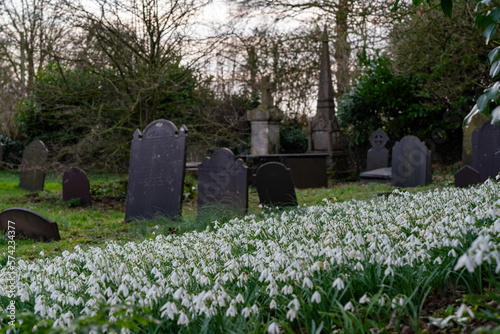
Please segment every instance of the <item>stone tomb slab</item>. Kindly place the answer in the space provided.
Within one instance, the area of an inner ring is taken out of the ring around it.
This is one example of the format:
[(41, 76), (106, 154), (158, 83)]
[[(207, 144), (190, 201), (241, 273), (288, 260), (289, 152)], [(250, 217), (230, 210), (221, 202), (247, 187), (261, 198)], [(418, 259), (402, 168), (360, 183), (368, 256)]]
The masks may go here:
[(392, 152), (392, 166), (391, 185), (399, 187), (413, 187), (431, 183), (432, 179), (431, 170), (431, 151), (427, 149), (425, 143), (420, 141), (417, 137), (409, 135), (404, 137), (394, 145)]
[(454, 174), (455, 187), (465, 188), (466, 187), (480, 183), (480, 173), (476, 170), (470, 166), (466, 165)]
[(253, 180), (258, 192), (260, 203), (264, 205), (271, 206), (285, 207), (290, 206), (297, 206), (298, 204), (290, 169), (286, 168), (286, 166), (277, 162), (269, 162), (260, 166), (257, 170)]
[(25, 149), (23, 153), (20, 176), (19, 187), (31, 191), (42, 191), (44, 187), (44, 182), (46, 174), (46, 168), (48, 155), (48, 151), (43, 142), (38, 140), (29, 144)]
[(186, 156), (187, 129), (182, 125), (179, 131), (171, 121), (161, 119), (152, 122), (145, 129), (143, 133), (139, 130), (135, 131), (132, 142), (129, 170), (129, 177), (125, 220), (152, 219), (159, 216), (163, 216), (172, 219), (178, 219), (181, 215)]
[(5, 210), (0, 213), (0, 230), (9, 235), (8, 231), (14, 231), (16, 238), (24, 236), (36, 240), (41, 240), (48, 241), (52, 240), (56, 241), (60, 240), (60, 237), (57, 223), (52, 221), (32, 210), (21, 208), (11, 208)]
[(494, 180), (500, 171), (500, 126), (492, 124), (488, 121), (483, 124), (481, 128), (475, 130), (472, 134), (472, 167), (480, 173), (480, 181), (482, 182), (486, 181), (491, 176)]
[(219, 205), (223, 206), (228, 210), (236, 212), (242, 215), (246, 214), (248, 206), (248, 175), (247, 168), (243, 163), (242, 159), (236, 159), (232, 151), (226, 148), (220, 148), (213, 153), (211, 158), (206, 157), (198, 167), (198, 213), (206, 209), (214, 208)]
[(63, 189), (63, 201), (67, 202), (71, 200), (79, 199), (80, 205), (85, 206), (90, 205), (91, 201), (90, 186), (88, 178), (85, 172), (79, 168), (75, 167), (72, 167), (63, 174), (63, 181), (62, 185)]
[(383, 130), (379, 128), (371, 134), (369, 140), (372, 146), (369, 150), (367, 154), (367, 171), (375, 170), (388, 167), (389, 151), (385, 146), (389, 139), (387, 135)]
[(368, 171), (360, 174), (360, 183), (362, 184), (375, 183), (390, 184), (391, 183), (392, 171), (391, 167), (384, 167), (386, 168), (381, 168), (373, 170)]

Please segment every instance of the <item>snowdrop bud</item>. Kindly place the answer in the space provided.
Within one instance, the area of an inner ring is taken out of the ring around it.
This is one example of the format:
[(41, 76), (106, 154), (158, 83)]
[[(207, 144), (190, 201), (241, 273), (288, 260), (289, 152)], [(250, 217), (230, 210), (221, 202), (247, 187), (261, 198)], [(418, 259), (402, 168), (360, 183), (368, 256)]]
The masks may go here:
[(312, 295), (311, 300), (311, 302), (321, 303), (321, 296), (319, 292), (318, 291), (314, 291), (316, 292)]

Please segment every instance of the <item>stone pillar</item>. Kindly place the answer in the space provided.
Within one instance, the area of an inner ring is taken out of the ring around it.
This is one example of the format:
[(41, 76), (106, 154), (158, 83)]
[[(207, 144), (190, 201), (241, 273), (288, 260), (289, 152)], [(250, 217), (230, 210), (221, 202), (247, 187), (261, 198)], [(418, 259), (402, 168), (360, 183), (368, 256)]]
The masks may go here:
[(279, 131), (279, 126), (283, 116), (282, 112), (277, 108), (273, 106), (273, 102), (271, 92), (274, 86), (270, 83), (269, 76), (265, 76), (261, 84), (262, 95), (261, 100), (261, 104), (255, 109), (247, 112), (247, 116), (251, 124), (251, 155), (279, 154), (279, 149), (280, 138)]

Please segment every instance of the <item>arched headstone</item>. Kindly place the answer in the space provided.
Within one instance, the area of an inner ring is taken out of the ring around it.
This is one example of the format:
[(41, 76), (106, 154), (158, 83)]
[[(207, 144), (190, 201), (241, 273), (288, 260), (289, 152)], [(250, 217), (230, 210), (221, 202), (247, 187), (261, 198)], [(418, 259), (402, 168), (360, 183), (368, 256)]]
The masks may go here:
[(387, 135), (383, 130), (379, 128), (371, 134), (369, 140), (372, 146), (369, 150), (367, 154), (367, 171), (388, 167), (389, 151), (385, 146), (389, 139)]
[(0, 230), (7, 234), (10, 231), (14, 231), (15, 238), (25, 236), (32, 239), (39, 240), (43, 240), (47, 241), (52, 240), (59, 241), (60, 237), (57, 223), (50, 220), (34, 211), (22, 208), (11, 208), (0, 212)]
[(399, 187), (413, 187), (421, 185), (432, 183), (431, 166), (431, 151), (427, 149), (425, 143), (420, 141), (417, 137), (409, 135), (404, 137), (394, 145), (392, 152), (391, 185)]
[(187, 128), (182, 125), (179, 131), (173, 123), (167, 120), (160, 119), (152, 122), (145, 129), (143, 133), (139, 130), (134, 132), (131, 148), (126, 210), (125, 220), (150, 219), (160, 215), (176, 220), (181, 214), (186, 155)]
[(500, 126), (491, 123), (488, 121), (483, 124), (481, 128), (475, 130), (472, 134), (472, 167), (480, 173), (480, 181), (482, 182), (486, 181), (491, 176), (494, 180), (500, 171)]
[(198, 213), (205, 208), (215, 205), (222, 205), (229, 210), (234, 210), (242, 215), (246, 214), (248, 203), (248, 190), (247, 167), (245, 167), (241, 159), (236, 159), (233, 153), (228, 148), (220, 148), (213, 153), (211, 158), (206, 157), (202, 163), (198, 166)]
[(276, 162), (270, 162), (262, 165), (258, 168), (254, 177), (254, 183), (257, 188), (258, 193), (261, 204), (269, 206), (277, 206), (279, 207), (294, 206), (298, 205), (295, 191), (290, 169), (286, 168), (283, 164)]
[(455, 186), (457, 187), (464, 188), (469, 186), (472, 185), (480, 183), (480, 174), (477, 170), (467, 165), (458, 170), (454, 175)]
[(75, 167), (72, 167), (63, 174), (63, 181), (62, 185), (63, 189), (63, 201), (66, 202), (75, 199), (79, 199), (81, 205), (85, 206), (91, 204), (90, 186), (88, 178), (85, 172), (79, 168)]
[(43, 142), (38, 140), (29, 144), (25, 149), (23, 153), (20, 176), (19, 187), (32, 191), (39, 191), (43, 190), (46, 173), (46, 168), (48, 155), (48, 151)]

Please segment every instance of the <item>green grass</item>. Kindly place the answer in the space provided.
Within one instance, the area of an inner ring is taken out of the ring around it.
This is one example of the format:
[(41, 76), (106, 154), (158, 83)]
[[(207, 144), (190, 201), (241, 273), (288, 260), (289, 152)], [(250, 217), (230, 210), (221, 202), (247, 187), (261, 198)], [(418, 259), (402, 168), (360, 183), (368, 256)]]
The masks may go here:
[[(144, 221), (124, 223), (125, 207), (124, 198), (95, 201), (88, 207), (70, 207), (62, 201), (62, 174), (49, 174), (46, 179), (44, 191), (33, 193), (18, 187), (19, 173), (8, 171), (0, 171), (0, 211), (14, 207), (20, 207), (33, 210), (58, 223), (61, 240), (56, 242), (40, 242), (25, 238), (16, 241), (16, 259), (33, 259), (40, 256), (53, 256), (65, 250), (72, 250), (77, 244), (82, 247), (104, 245), (108, 240), (127, 241), (139, 241), (151, 236), (155, 233), (182, 233), (186, 231), (203, 229), (214, 220), (222, 222), (232, 217), (227, 214), (207, 214), (197, 217), (195, 197), (189, 199), (183, 203), (183, 218), (179, 221), (173, 222), (168, 220)], [(299, 205), (310, 205), (321, 204), (325, 198), (331, 201), (366, 200), (376, 197), (380, 194), (391, 192), (396, 188), (383, 184), (373, 184), (362, 185), (357, 182), (340, 183), (331, 180), (328, 188), (308, 189), (296, 189)], [(433, 184), (419, 187), (405, 189), (411, 192), (422, 191), (452, 185), (453, 173), (458, 167), (434, 167)], [(125, 180), (128, 175), (88, 173), (91, 184), (116, 185), (121, 180)], [(260, 213), (258, 196), (255, 187), (249, 187), (249, 213)], [(188, 174), (187, 181), (191, 184), (196, 184), (196, 179)], [(5, 254), (0, 253), (0, 264)]]

